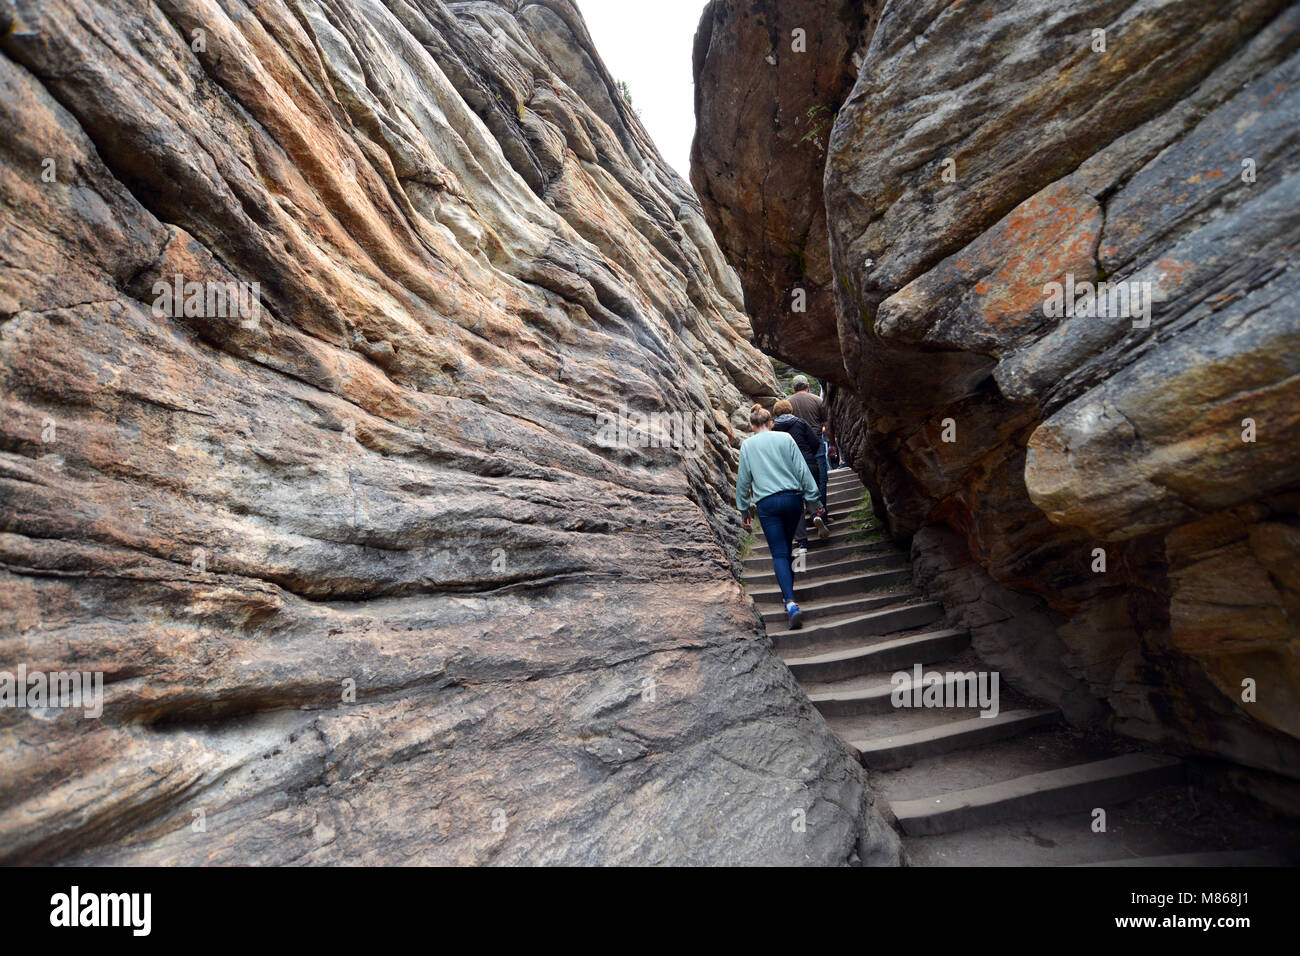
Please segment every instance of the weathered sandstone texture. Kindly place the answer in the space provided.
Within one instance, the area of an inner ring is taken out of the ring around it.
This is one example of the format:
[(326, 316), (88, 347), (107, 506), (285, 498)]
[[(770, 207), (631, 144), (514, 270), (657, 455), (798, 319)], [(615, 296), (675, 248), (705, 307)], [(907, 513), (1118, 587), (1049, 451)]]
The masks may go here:
[[(0, 670), (104, 672), (104, 715), (32, 707), (0, 710), (0, 860), (136, 863), (896, 863), (899, 843), (872, 808), (861, 769), (847, 757), (771, 650), (726, 558), (737, 537), (730, 488), (745, 406), (777, 388), (770, 365), (754, 348), (740, 290), (689, 188), (664, 164), (606, 72), (572, 3), (411, 0), (0, 0)], [(690, 432), (671, 447), (603, 447), (596, 416), (682, 414)], [(261, 312), (156, 306), (177, 277), (192, 283), (256, 283)]]
[[(839, 108), (827, 148), (824, 185), (837, 333), (800, 338), (807, 320), (780, 308), (754, 318), (795, 366), (824, 369), (842, 387), (835, 401), (841, 431), (894, 535), (911, 539), (918, 575), (973, 631), (981, 652), (1082, 721), (1104, 713), (1118, 730), (1189, 753), (1218, 757), (1293, 780), (1300, 777), (1300, 275), (1300, 6), (1276, 0), (1237, 3), (1090, 0), (1069, 4), (1014, 0), (856, 4), (799, 0), (782, 5), (782, 21), (834, 39), (807, 56), (842, 57), (857, 22), (873, 23), (853, 89)], [(715, 48), (722, 59), (703, 58), (698, 189), (730, 177), (709, 158), (728, 154), (717, 102), (741, 97), (756, 115), (799, 96), (797, 72), (773, 72), (760, 50)], [(1050, 283), (1119, 282), (1154, 295), (1148, 321), (1127, 314), (1052, 316), (1045, 307)], [(724, 16), (743, 21), (767, 4), (714, 0), (703, 19), (701, 35)], [(814, 199), (800, 182), (766, 181), (764, 208)], [(781, 298), (741, 270), (750, 303)], [(772, 35), (770, 52), (788, 48), (788, 36)], [(814, 242), (801, 231), (770, 240)], [(1243, 681), (1254, 682), (1255, 701), (1243, 701)], [(730, 219), (705, 204), (719, 228)], [(730, 229), (761, 231), (763, 219)]]
[(770, 0), (716, 0), (706, 7), (695, 39), (694, 58), (697, 133), (692, 145), (692, 181), (723, 251), (739, 272), (758, 344), (768, 353), (814, 375), (841, 377), (827, 225), (821, 195), (827, 146), (835, 113), (851, 89), (856, 74), (855, 53), (863, 43), (869, 24), (871, 4), (844, 3), (832, 12), (829, 5)]

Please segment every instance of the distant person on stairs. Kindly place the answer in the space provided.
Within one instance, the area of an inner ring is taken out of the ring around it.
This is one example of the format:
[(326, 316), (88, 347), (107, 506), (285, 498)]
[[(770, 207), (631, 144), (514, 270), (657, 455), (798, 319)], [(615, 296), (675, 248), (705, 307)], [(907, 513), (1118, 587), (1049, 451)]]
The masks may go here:
[[(820, 439), (827, 433), (829, 417), (825, 404), (816, 396), (810, 393), (808, 379), (802, 375), (796, 375), (793, 380), (795, 392), (789, 398), (794, 414), (809, 424)], [(826, 505), (826, 487), (829, 467), (823, 446), (819, 446), (817, 457), (817, 468), (812, 472), (818, 483), (820, 504), (824, 509)]]
[[(774, 417), (773, 430), (790, 434), (799, 447), (805, 462), (813, 476), (817, 475), (817, 455), (820, 443), (816, 434), (806, 422), (794, 415), (789, 401), (783, 399), (776, 402), (772, 410)], [(798, 524), (795, 535), (795, 554), (807, 549), (807, 526), (804, 510), (801, 510)], [(824, 538), (828, 536), (827, 527), (824, 521), (818, 523), (819, 537)], [(805, 505), (810, 516), (814, 509)]]
[[(751, 528), (749, 509), (752, 496), (760, 523), (773, 560), (774, 572), (781, 591), (791, 630), (801, 627), (801, 612), (794, 598), (791, 558), (791, 546), (805, 500), (816, 506), (819, 494), (817, 486), (794, 439), (788, 434), (772, 430), (773, 418), (760, 404), (751, 408), (750, 419), (754, 434), (741, 445), (736, 503), (746, 530)], [(825, 508), (817, 508), (815, 515), (825, 517)]]

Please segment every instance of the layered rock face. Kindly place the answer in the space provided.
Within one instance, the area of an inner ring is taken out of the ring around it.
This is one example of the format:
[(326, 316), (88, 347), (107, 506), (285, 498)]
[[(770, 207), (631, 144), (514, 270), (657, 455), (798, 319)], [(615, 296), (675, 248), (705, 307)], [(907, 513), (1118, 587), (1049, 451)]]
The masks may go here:
[(692, 181), (721, 246), (740, 274), (758, 343), (768, 353), (820, 377), (841, 377), (826, 219), (821, 197), (826, 151), (836, 110), (849, 93), (856, 75), (856, 52), (867, 35), (872, 5), (844, 4), (831, 15), (827, 5), (770, 0), (714, 0), (704, 11), (693, 48), (697, 134), (692, 145)]
[[(1065, 5), (1014, 0), (955, 3), (885, 3), (830, 136), (824, 182), (838, 331), (785, 358), (806, 368), (835, 356), (840, 428), (896, 536), (911, 537), (919, 578), (946, 599), (986, 657), (1081, 721), (1105, 715), (1118, 730), (1183, 751), (1219, 757), (1292, 780), (1300, 776), (1300, 547), (1300, 281), (1295, 265), (1300, 229), (1300, 9), (1289, 3), (1089, 2)], [(838, 55), (849, 35), (842, 3), (787, 4), (785, 20), (843, 30), (826, 55)], [(761, 60), (712, 64), (715, 71), (749, 74), (735, 85), (764, 96), (769, 70)], [(799, 328), (802, 320), (786, 311), (758, 319)], [(1298, 807), (1294, 782), (1279, 786)]]
[[(898, 842), (872, 809), (862, 778), (776, 659), (732, 573), (731, 483), (744, 407), (776, 390), (770, 364), (753, 347), (739, 287), (689, 190), (662, 161), (601, 63), (574, 7), (566, 1), (441, 3), (436, 0), (113, 0), (0, 2), (0, 393), (0, 669), (104, 674), (102, 716), (27, 704), (0, 709), (0, 852), (6, 862), (275, 863), (896, 862)], [(651, 414), (670, 434), (639, 441), (636, 431)]]

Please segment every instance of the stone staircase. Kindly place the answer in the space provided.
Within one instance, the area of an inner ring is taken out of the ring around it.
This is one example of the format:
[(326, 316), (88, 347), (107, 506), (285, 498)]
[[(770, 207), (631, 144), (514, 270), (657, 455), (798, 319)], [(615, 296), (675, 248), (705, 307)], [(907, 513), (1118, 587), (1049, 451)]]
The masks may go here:
[[(812, 528), (804, 570), (795, 569), (795, 591), (805, 622), (800, 630), (790, 632), (766, 544), (756, 522), (753, 551), (744, 559), (744, 582), (779, 653), (833, 731), (866, 768), (884, 814), (899, 830), (913, 865), (1276, 865), (1295, 858), (1294, 831), (1258, 819), (1220, 794), (1189, 786), (1182, 761), (1110, 736), (1068, 728), (1056, 710), (1020, 694), (999, 679), (996, 716), (982, 716), (971, 674), (989, 673), (964, 630), (945, 626), (945, 609), (914, 590), (908, 556), (887, 540), (868, 512), (860, 480), (847, 468), (833, 471), (827, 487), (832, 534), (820, 541)], [(896, 689), (908, 705), (942, 693), (948, 706), (895, 706)], [(932, 678), (913, 690), (917, 666)], [(1097, 809), (1105, 812), (1105, 831), (1097, 829)]]

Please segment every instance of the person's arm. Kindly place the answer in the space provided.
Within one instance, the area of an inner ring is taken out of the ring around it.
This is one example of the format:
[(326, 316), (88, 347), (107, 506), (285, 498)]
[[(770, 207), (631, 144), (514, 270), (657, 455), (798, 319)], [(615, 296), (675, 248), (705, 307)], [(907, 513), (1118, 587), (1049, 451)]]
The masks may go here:
[(736, 500), (737, 508), (746, 527), (749, 527), (749, 504), (752, 491), (752, 478), (748, 455), (744, 444), (742, 444), (738, 470)]

